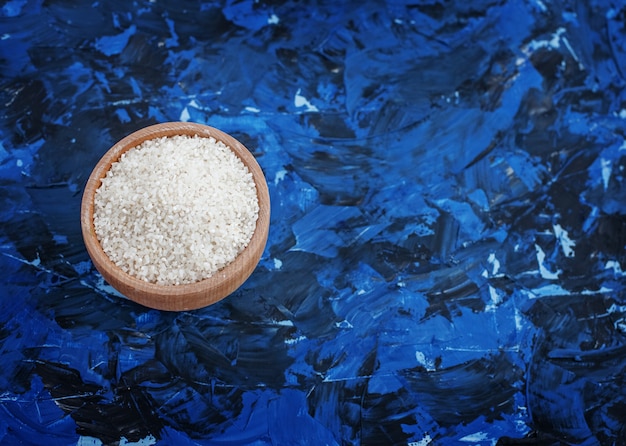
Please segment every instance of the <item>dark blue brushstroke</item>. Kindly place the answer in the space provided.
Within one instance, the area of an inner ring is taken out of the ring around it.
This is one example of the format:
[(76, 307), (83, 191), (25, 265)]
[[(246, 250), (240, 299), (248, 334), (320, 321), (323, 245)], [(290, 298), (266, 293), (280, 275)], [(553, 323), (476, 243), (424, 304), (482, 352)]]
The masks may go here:
[[(191, 1), (92, 2), (11, 0), (0, 7), (0, 272), (0, 442), (4, 444), (334, 444), (620, 444), (625, 437), (626, 234), (625, 141), (626, 7), (606, 0), (573, 3), (540, 1), (321, 2)], [(184, 119), (212, 125), (232, 134), (252, 150), (267, 176), (272, 202), (272, 222), (267, 248), (258, 268), (239, 291), (209, 308), (177, 314), (146, 309), (124, 298), (101, 279), (84, 249), (79, 224), (80, 197), (88, 175), (102, 154), (120, 138), (148, 124)]]

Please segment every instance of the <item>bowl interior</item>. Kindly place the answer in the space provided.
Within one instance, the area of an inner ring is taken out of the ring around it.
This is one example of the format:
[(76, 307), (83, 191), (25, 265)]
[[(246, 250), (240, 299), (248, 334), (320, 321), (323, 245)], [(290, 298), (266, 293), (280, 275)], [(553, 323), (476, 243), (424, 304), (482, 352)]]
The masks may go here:
[[(190, 310), (204, 307), (219, 301), (233, 292), (248, 278), (258, 263), (263, 252), (268, 237), (270, 205), (268, 188), (264, 175), (254, 156), (241, 143), (231, 136), (215, 128), (200, 124), (181, 122), (172, 122), (150, 126), (137, 131), (124, 138), (107, 151), (94, 168), (86, 184), (81, 205), (81, 226), (83, 238), (88, 252), (95, 266), (107, 282), (126, 297), (147, 307), (163, 310), (176, 311)], [(141, 280), (128, 274), (112, 262), (102, 248), (96, 235), (93, 221), (95, 193), (113, 163), (119, 160), (122, 154), (147, 140), (175, 135), (212, 137), (228, 146), (241, 160), (251, 173), (255, 182), (259, 207), (259, 212), (255, 230), (246, 248), (230, 263), (210, 277), (195, 283), (179, 285), (159, 285)]]

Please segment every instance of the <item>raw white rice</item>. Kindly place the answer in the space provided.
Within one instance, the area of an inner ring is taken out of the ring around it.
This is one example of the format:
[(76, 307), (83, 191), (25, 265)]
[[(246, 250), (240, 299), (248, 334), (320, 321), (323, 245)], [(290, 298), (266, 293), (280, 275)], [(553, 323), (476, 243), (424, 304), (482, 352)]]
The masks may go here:
[(104, 251), (114, 263), (127, 273), (142, 280), (163, 285), (174, 285), (192, 283), (208, 278), (233, 261), (248, 244), (254, 232), (259, 210), (255, 184), (248, 169), (229, 147), (213, 138), (180, 135), (149, 140), (123, 154), (119, 161), (113, 164), (95, 194), (94, 211), (95, 231)]

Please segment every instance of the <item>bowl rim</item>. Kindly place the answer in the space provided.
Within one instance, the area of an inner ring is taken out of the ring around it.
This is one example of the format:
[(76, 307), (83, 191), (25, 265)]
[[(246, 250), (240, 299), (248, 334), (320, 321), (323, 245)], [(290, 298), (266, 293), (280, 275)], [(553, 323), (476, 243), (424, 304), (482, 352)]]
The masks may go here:
[[(95, 267), (110, 285), (129, 299), (151, 308), (170, 311), (180, 311), (196, 309), (208, 306), (226, 297), (242, 285), (255, 269), (265, 248), (269, 231), (270, 207), (270, 198), (266, 180), (262, 170), (252, 153), (240, 142), (229, 134), (208, 125), (189, 122), (165, 122), (144, 127), (126, 136), (111, 147), (96, 164), (85, 185), (81, 205), (81, 229), (85, 245)], [(172, 285), (161, 285), (145, 281), (128, 274), (112, 262), (101, 246), (96, 234), (93, 222), (95, 193), (113, 163), (119, 160), (122, 155), (147, 140), (177, 135), (212, 137), (228, 146), (247, 167), (252, 175), (256, 187), (259, 211), (254, 232), (249, 243), (235, 259), (208, 278), (190, 284)]]

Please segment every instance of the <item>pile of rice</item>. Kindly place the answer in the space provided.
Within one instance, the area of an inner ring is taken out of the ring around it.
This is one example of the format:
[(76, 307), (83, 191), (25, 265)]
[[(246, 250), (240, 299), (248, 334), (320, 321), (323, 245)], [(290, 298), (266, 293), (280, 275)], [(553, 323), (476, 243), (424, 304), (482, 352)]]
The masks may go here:
[(95, 231), (104, 251), (113, 262), (128, 274), (145, 281), (163, 285), (175, 285), (192, 283), (208, 278), (233, 261), (248, 244), (254, 232), (259, 210), (256, 188), (251, 173), (230, 148), (213, 138), (180, 135), (149, 140), (123, 154), (119, 161), (113, 164), (96, 192), (94, 206), (94, 219)]

